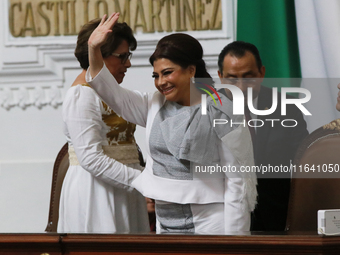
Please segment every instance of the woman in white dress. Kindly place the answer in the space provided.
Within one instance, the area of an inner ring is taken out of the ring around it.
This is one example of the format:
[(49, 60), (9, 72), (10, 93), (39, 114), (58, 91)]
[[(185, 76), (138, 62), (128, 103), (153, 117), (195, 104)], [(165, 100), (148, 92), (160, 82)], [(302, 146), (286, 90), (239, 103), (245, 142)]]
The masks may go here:
[[(58, 227), (58, 232), (95, 233), (142, 233), (149, 232), (149, 226), (145, 198), (128, 184), (129, 179), (134, 179), (141, 173), (137, 148), (134, 137), (135, 125), (125, 120), (106, 105), (86, 82), (85, 77), (86, 70), (89, 66), (88, 57), (88, 38), (100, 22), (100, 18), (89, 22), (79, 32), (75, 54), (83, 70), (66, 94), (63, 106), (64, 131), (69, 145), (69, 153), (70, 165), (64, 180), (61, 194)], [(106, 42), (101, 49), (105, 64), (118, 83), (122, 82), (126, 71), (131, 65), (130, 60), (131, 54), (130, 50), (134, 50), (137, 44), (130, 27), (125, 23), (116, 23)], [(116, 175), (116, 171), (128, 173), (120, 180)], [(132, 172), (128, 166), (135, 168)]]
[[(115, 79), (109, 72), (100, 50), (111, 32), (111, 28), (119, 17), (119, 13), (114, 13), (107, 20), (105, 15), (99, 26), (92, 34), (89, 40), (89, 57), (90, 67), (86, 75), (86, 79), (107, 104), (126, 119), (139, 125), (146, 127), (147, 151), (147, 164), (143, 173), (131, 181), (130, 185), (138, 190), (145, 196), (155, 200), (158, 233), (182, 233), (219, 234), (241, 231), (248, 231), (250, 226), (250, 212), (254, 209), (256, 198), (256, 174), (248, 174), (246, 179), (239, 175), (234, 176), (228, 173), (209, 178), (202, 174), (192, 171), (193, 167), (208, 163), (234, 166), (238, 168), (242, 165), (253, 165), (251, 138), (247, 126), (213, 128), (211, 121), (214, 118), (242, 121), (244, 116), (239, 119), (232, 115), (232, 102), (222, 95), (223, 108), (216, 107), (212, 101), (208, 99), (207, 118), (202, 117), (200, 105), (201, 93), (199, 89), (190, 84), (190, 78), (211, 78), (207, 72), (203, 58), (203, 50), (199, 42), (194, 38), (185, 34), (174, 34), (166, 36), (159, 41), (153, 54), (149, 59), (154, 68), (153, 75), (157, 92), (149, 94), (132, 91), (120, 87)], [(122, 178), (126, 173), (116, 173)]]

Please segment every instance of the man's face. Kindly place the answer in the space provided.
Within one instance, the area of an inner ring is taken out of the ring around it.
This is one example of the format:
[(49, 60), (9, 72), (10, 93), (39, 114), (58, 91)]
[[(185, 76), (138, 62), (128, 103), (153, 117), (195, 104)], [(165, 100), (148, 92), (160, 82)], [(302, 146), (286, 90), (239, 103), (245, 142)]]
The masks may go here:
[[(252, 53), (247, 51), (243, 57), (238, 58), (229, 54), (226, 55), (223, 62), (223, 73), (217, 72), (223, 84), (229, 84), (234, 85), (241, 89), (245, 97), (245, 100), (247, 100), (247, 88), (252, 86), (253, 92), (253, 99), (257, 97), (259, 93), (260, 89), (265, 73), (265, 68), (263, 65), (259, 71), (258, 67), (257, 67), (255, 58)], [(232, 94), (229, 89), (225, 89), (227, 94), (228, 98), (233, 99)]]

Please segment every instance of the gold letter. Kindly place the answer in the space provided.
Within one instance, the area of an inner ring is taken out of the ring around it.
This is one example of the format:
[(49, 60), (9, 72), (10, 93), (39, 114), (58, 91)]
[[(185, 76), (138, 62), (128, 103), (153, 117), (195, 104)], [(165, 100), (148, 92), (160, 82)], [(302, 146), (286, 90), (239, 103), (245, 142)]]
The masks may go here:
[(155, 32), (154, 19), (156, 19), (156, 22), (158, 30), (156, 31), (160, 32), (164, 32), (163, 31), (161, 24), (160, 15), (161, 9), (161, 5), (160, 0), (157, 0), (157, 5), (158, 9), (156, 13), (154, 13), (153, 2), (155, 0), (149, 0), (149, 16), (150, 28), (148, 32), (152, 33)]
[[(42, 6), (47, 4), (45, 2), (41, 2), (40, 4), (39, 2), (38, 8), (38, 12), (43, 19), (45, 20), (46, 26), (46, 31), (45, 33), (39, 33), (39, 36), (48, 36), (50, 33), (50, 27), (51, 27), (49, 18), (48, 17), (42, 10)], [(37, 29), (41, 32), (40, 29), (40, 28)]]
[[(21, 30), (21, 36), (25, 37), (26, 30), (27, 31), (32, 31), (32, 35), (30, 36), (34, 37), (36, 36), (36, 32), (34, 20), (33, 16), (32, 3), (30, 2), (29, 1), (26, 5), (26, 13), (24, 21), (24, 26)], [(29, 20), (30, 26), (29, 28), (28, 24), (28, 20)]]
[[(64, 26), (64, 35), (76, 35), (75, 22), (75, 0), (73, 0), (71, 1), (61, 2), (61, 10), (63, 10)], [(69, 17), (71, 17), (71, 32), (69, 32)], [(71, 15), (69, 15), (69, 5), (71, 5)]]
[[(108, 6), (106, 1), (104, 0), (98, 0), (96, 3), (95, 13), (95, 17), (98, 18), (104, 15), (104, 14), (108, 14)], [(104, 12), (101, 16), (99, 13), (99, 8), (100, 4), (102, 4), (104, 9)]]
[(89, 22), (89, 10), (88, 6), (89, 4), (89, 0), (83, 0), (84, 10), (84, 24), (85, 24)]
[(193, 12), (191, 12), (190, 7), (188, 0), (184, 0), (183, 5), (183, 19), (184, 29), (188, 31), (188, 29), (186, 25), (186, 14), (187, 14), (191, 26), (191, 30), (196, 30), (196, 25), (195, 12), (196, 14), (195, 8), (195, 0), (192, 1), (193, 8)]
[[(169, 32), (172, 32), (171, 19), (171, 7), (170, 2), (171, 0), (163, 0), (162, 6), (163, 5), (166, 3), (166, 16), (167, 26), (167, 30), (165, 31)], [(172, 1), (173, 4), (173, 0)]]
[[(137, 0), (137, 4), (135, 16), (134, 26), (134, 30), (135, 32), (137, 31), (136, 29), (137, 27), (141, 27), (143, 28), (143, 32), (147, 32), (147, 28), (145, 18), (143, 6), (141, 0)], [(140, 24), (137, 23), (138, 17), (138, 13), (140, 13), (142, 23)]]
[(198, 0), (197, 3), (197, 30), (203, 30), (202, 18), (202, 14), (206, 13), (205, 12), (205, 5), (206, 4), (202, 3), (202, 0)]
[(220, 21), (220, 24), (215, 28), (216, 23), (216, 19), (218, 15), (218, 9), (220, 8), (218, 8), (220, 4), (220, 0), (215, 0), (215, 2), (212, 15), (212, 19), (211, 19), (212, 21), (210, 29), (215, 30), (223, 29), (222, 28), (222, 21)]
[(76, 15), (75, 8), (76, 0), (72, 0), (70, 3), (71, 7), (71, 34), (73, 35), (77, 35), (76, 27), (76, 23), (75, 21)]
[(22, 11), (22, 7), (21, 3), (15, 3), (11, 5), (9, 16), (9, 24), (11, 33), (13, 37), (19, 37), (21, 34), (21, 28), (20, 31), (18, 34), (15, 34), (14, 27), (15, 27), (14, 24), (15, 17), (14, 12), (14, 8), (17, 6), (19, 10), (20, 13)]
[(120, 4), (119, 5), (119, 0), (115, 0), (115, 12), (119, 12), (120, 13), (119, 22), (126, 22), (130, 27), (131, 22), (130, 15), (130, 1), (132, 0), (125, 0), (124, 9), (124, 11), (121, 11)]
[(47, 8), (51, 10), (53, 9), (53, 5), (54, 7), (54, 31), (55, 29), (54, 34), (56, 36), (60, 36), (59, 25), (59, 2), (57, 1), (51, 2), (53, 1), (49, 1), (48, 3), (47, 1)]
[(177, 0), (175, 1), (176, 5), (176, 31), (183, 31), (185, 30), (181, 29), (181, 20), (180, 16), (181, 12), (180, 5), (180, 0)]

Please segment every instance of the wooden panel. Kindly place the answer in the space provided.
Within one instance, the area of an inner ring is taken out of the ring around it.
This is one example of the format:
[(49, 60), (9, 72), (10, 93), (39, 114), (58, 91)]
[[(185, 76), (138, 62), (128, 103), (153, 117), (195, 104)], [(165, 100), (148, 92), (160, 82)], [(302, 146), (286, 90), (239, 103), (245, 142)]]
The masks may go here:
[(340, 237), (325, 237), (319, 236), (315, 232), (293, 235), (275, 235), (277, 234), (266, 235), (259, 233), (255, 233), (251, 235), (235, 236), (200, 236), (178, 235), (141, 235), (137, 236), (125, 235), (67, 235), (62, 238), (63, 249), (67, 255), (83, 255), (96, 254), (100, 255), (123, 254), (137, 254), (141, 255), (152, 254), (225, 254), (295, 254), (299, 253), (312, 254), (322, 254), (327, 251), (327, 254), (337, 254), (340, 249)]
[(0, 234), (0, 255), (43, 255), (41, 254), (48, 255), (61, 255), (62, 253), (60, 249), (60, 235), (56, 234)]
[(275, 255), (282, 254), (339, 254), (340, 246), (340, 236), (333, 236), (327, 237), (318, 235), (315, 231), (299, 233), (289, 234), (284, 232), (276, 233), (249, 233), (249, 235), (208, 236), (188, 235), (157, 235), (153, 234), (143, 235), (115, 235), (93, 234), (70, 234), (66, 235), (50, 234), (0, 234), (0, 255), (59, 255), (63, 254), (68, 255), (119, 255), (136, 254), (141, 255), (174, 254), (178, 255), (209, 254), (271, 254)]

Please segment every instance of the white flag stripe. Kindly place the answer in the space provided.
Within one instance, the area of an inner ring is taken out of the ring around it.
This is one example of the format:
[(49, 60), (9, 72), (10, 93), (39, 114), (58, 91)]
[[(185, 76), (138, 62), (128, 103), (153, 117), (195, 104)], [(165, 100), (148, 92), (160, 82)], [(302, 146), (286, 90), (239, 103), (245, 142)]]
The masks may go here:
[[(340, 78), (340, 0), (295, 0), (296, 17), (302, 78)], [(313, 116), (305, 118), (310, 132), (334, 119), (339, 118), (340, 114), (335, 109), (337, 94), (336, 79), (331, 79), (327, 81), (305, 79), (301, 86), (311, 91), (312, 99), (304, 105), (312, 112)]]
[(316, 18), (318, 25), (319, 32), (325, 63), (328, 78), (340, 78), (340, 14), (340, 0), (314, 0), (316, 13)]
[(321, 43), (319, 33), (314, 5), (314, 0), (295, 0), (296, 18), (298, 37), (299, 50), (302, 76), (304, 78), (325, 78), (327, 77), (324, 60), (321, 49)]

